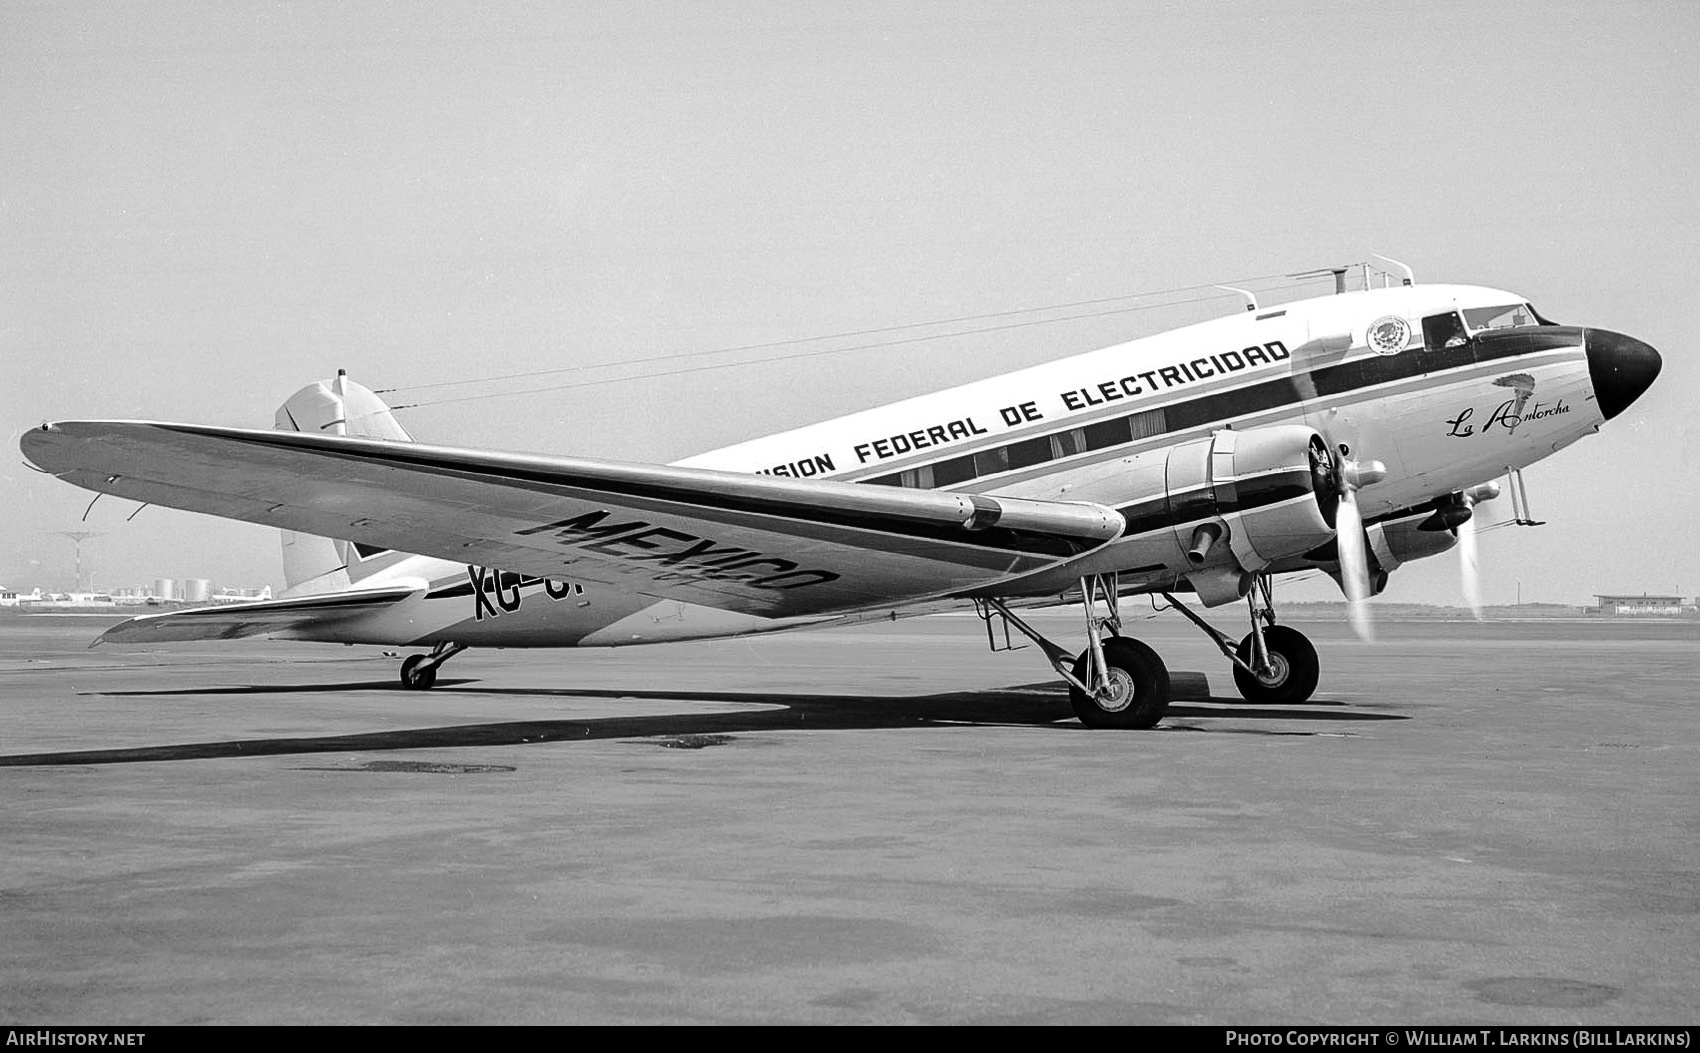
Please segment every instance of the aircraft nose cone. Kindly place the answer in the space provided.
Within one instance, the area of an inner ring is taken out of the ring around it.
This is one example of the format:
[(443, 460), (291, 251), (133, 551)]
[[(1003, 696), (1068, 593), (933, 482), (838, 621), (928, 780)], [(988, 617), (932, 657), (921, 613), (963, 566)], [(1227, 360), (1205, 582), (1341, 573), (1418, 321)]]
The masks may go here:
[(1606, 420), (1617, 416), (1647, 390), (1659, 373), (1662, 366), (1661, 356), (1653, 347), (1637, 339), (1610, 331), (1590, 328), (1585, 330), (1584, 341), (1590, 375), (1600, 409)]

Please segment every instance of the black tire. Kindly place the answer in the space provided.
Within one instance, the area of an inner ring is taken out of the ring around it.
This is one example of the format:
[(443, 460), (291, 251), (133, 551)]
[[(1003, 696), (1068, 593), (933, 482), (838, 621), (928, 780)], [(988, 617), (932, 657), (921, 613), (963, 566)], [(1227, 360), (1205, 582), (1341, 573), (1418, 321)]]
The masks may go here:
[(427, 656), (417, 654), (405, 659), (400, 668), (400, 680), (403, 687), (412, 690), (428, 690), (434, 685), (436, 674), (436, 666), (422, 666), (427, 660)]
[[(1265, 628), (1262, 635), (1276, 672), (1267, 680), (1255, 676), (1236, 665), (1232, 669), (1238, 692), (1249, 702), (1290, 705), (1306, 702), (1315, 691), (1319, 678), (1320, 664), (1315, 648), (1305, 635), (1289, 627), (1277, 625)], [(1238, 657), (1249, 664), (1252, 658), (1252, 637), (1248, 634), (1238, 647)]]
[[(1106, 703), (1070, 685), (1070, 701), (1075, 714), (1086, 726), (1096, 728), (1147, 729), (1157, 724), (1166, 711), (1170, 698), (1171, 685), (1168, 672), (1160, 656), (1144, 643), (1124, 637), (1110, 637), (1102, 645), (1115, 693)], [(1078, 659), (1073, 670), (1075, 678), (1087, 683), (1090, 659), (1089, 651)]]

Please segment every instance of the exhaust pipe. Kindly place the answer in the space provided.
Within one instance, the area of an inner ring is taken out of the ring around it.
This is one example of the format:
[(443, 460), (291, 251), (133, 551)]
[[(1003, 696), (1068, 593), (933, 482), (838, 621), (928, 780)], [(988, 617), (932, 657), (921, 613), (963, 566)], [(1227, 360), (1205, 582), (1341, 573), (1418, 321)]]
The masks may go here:
[(1195, 566), (1203, 565), (1211, 549), (1220, 539), (1223, 532), (1221, 526), (1215, 523), (1205, 523), (1196, 528), (1192, 537), (1192, 541), (1186, 555), (1190, 563)]

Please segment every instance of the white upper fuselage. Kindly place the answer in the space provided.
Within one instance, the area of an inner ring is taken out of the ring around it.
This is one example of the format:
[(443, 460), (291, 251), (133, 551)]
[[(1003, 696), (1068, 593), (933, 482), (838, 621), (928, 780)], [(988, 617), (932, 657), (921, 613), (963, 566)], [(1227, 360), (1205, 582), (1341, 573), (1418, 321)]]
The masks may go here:
[[(1471, 286), (1430, 285), (1396, 287), (1317, 298), (1224, 317), (730, 446), (676, 462), (686, 466), (866, 481), (1140, 414), (1127, 441), (1003, 470), (995, 451), (984, 473), (945, 486), (977, 492), (1122, 504), (1142, 495), (1117, 490), (1114, 474), (1096, 470), (1136, 452), (1172, 445), (1228, 426), (1239, 430), (1279, 423), (1306, 423), (1388, 467), (1388, 479), (1362, 492), (1366, 518), (1464, 487), (1525, 465), (1592, 431), (1598, 425), (1583, 348), (1483, 363), (1426, 365), (1421, 319), (1448, 311), (1464, 313), (1527, 303), (1514, 293)], [(1402, 369), (1372, 374), (1341, 391), (1317, 393), (1306, 381), (1319, 371), (1360, 362), (1377, 364), (1397, 360)], [(1501, 403), (1518, 401), (1516, 388), (1494, 382), (1513, 374), (1530, 374), (1534, 394), (1523, 403), (1516, 426), (1486, 423)], [(1388, 318), (1404, 319), (1407, 341), (1393, 353), (1372, 351), (1366, 332)], [(1293, 382), (1292, 394), (1233, 399), (1282, 378)], [(1470, 409), (1457, 430), (1448, 422)]]

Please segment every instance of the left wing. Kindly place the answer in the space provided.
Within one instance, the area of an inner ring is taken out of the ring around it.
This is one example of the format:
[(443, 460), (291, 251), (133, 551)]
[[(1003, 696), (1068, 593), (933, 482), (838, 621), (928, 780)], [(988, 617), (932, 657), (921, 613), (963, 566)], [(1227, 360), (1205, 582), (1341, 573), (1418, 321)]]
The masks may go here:
[(84, 488), (140, 501), (543, 577), (599, 582), (639, 594), (771, 617), (841, 613), (983, 589), (1073, 560), (1118, 538), (1126, 522), (1107, 507), (661, 466), (480, 451), (324, 435), (145, 422), (93, 421), (44, 424), (21, 438), (24, 455), (44, 470)]

